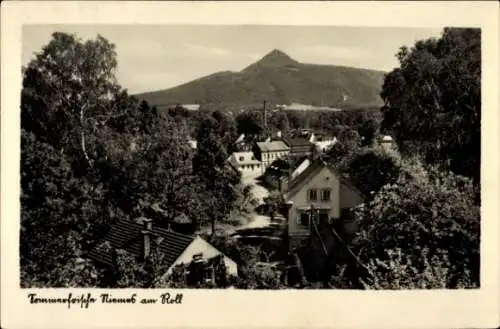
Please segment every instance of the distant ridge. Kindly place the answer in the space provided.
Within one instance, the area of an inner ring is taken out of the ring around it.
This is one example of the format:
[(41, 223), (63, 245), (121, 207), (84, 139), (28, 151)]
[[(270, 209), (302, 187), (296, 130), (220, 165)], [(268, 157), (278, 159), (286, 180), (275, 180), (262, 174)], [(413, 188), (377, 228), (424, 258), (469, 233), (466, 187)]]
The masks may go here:
[(183, 84), (169, 89), (144, 93), (136, 95), (139, 99), (143, 99), (160, 108), (177, 104), (187, 104), (198, 103), (204, 107), (222, 110), (260, 107), (264, 99), (270, 104), (290, 104), (294, 103), (307, 104), (318, 106), (329, 106), (337, 108), (372, 106), (378, 106), (382, 104), (379, 94), (381, 89), (385, 72), (381, 71), (340, 66), (310, 64), (300, 63), (278, 49), (274, 49), (259, 60), (238, 72), (226, 71), (218, 72)]

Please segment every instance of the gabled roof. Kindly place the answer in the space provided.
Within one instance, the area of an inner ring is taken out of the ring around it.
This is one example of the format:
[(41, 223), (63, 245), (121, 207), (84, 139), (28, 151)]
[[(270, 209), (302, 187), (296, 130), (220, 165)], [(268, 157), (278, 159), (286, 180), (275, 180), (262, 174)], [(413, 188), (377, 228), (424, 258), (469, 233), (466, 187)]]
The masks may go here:
[(328, 168), (337, 178), (341, 183), (348, 187), (355, 192), (364, 199), (366, 196), (349, 181), (347, 177), (341, 173), (332, 165), (327, 163), (320, 159), (317, 159), (306, 168), (305, 170), (289, 183), (288, 188), (285, 194), (285, 199), (288, 199), (301, 189), (301, 187), (306, 183), (313, 177), (319, 173), (323, 168)]
[(261, 152), (269, 152), (282, 151), (286, 151), (290, 149), (284, 142), (280, 140), (280, 141), (260, 142), (256, 143)]
[[(89, 253), (89, 257), (94, 260), (109, 266), (113, 266), (112, 249), (123, 249), (138, 257), (142, 256), (141, 244), (143, 225), (130, 220), (121, 220), (112, 226), (110, 230), (103, 239), (103, 242), (107, 242), (111, 245), (111, 250), (106, 250), (103, 248), (96, 247)], [(161, 228), (153, 227), (152, 232), (152, 237), (151, 241), (152, 247), (159, 241), (159, 250), (164, 254), (164, 258), (167, 266), (171, 266), (179, 257), (182, 253), (192, 242), (195, 238), (194, 236), (182, 234)]]

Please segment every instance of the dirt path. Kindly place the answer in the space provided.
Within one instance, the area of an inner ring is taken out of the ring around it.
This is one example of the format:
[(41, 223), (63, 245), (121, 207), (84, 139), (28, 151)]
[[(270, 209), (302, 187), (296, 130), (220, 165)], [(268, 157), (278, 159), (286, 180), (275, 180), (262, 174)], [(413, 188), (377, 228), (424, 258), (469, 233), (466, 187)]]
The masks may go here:
[[(246, 185), (252, 185), (252, 192), (259, 205), (264, 203), (263, 199), (269, 195), (269, 191), (265, 188), (258, 184), (257, 183), (256, 178), (259, 176), (255, 175), (247, 175), (242, 177), (242, 183)], [(267, 216), (260, 215), (254, 212), (250, 214), (250, 219), (248, 223), (244, 224), (237, 228), (252, 228), (263, 227), (268, 226), (270, 222), (270, 218)]]

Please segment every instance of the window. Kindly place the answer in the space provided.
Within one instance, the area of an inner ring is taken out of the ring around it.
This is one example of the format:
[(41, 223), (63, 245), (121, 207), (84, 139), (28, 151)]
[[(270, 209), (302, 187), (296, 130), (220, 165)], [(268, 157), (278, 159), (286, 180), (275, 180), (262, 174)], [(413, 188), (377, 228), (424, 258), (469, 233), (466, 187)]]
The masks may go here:
[(309, 193), (309, 200), (312, 201), (316, 201), (317, 199), (317, 190), (315, 189), (310, 189), (308, 195)]
[(244, 161), (244, 157), (242, 156), (240, 156), (239, 159), (240, 163), (242, 161)]
[(255, 156), (253, 156), (252, 155), (251, 160), (255, 160)]
[(309, 225), (309, 213), (305, 212), (301, 212), (298, 218), (298, 224), (302, 226), (308, 227)]
[(324, 201), (330, 201), (331, 197), (331, 193), (330, 189), (323, 189), (321, 195), (321, 200)]
[(254, 165), (252, 163), (251, 168), (251, 170), (254, 170)]

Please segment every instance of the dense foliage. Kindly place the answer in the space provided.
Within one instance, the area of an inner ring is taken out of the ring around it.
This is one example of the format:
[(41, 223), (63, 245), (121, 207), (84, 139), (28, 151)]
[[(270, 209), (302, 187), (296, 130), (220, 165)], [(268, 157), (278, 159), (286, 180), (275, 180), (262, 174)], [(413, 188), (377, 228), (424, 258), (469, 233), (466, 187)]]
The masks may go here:
[(376, 195), (372, 201), (359, 207), (356, 213), (359, 226), (359, 231), (355, 243), (361, 258), (369, 266), (373, 273), (371, 285), (376, 288), (442, 288), (475, 287), (479, 286), (479, 260), (480, 220), (479, 207), (474, 201), (475, 188), (470, 179), (449, 173), (444, 173), (435, 169), (425, 170), (421, 165), (405, 163), (396, 182), (384, 186)]
[[(162, 226), (179, 218), (187, 218), (198, 226), (223, 220), (233, 206), (235, 199), (232, 186), (239, 176), (225, 170), (226, 150), (236, 133), (235, 123), (215, 113), (212, 121), (196, 130), (180, 111), (158, 113), (157, 109), (128, 95), (116, 82), (114, 74), (117, 64), (115, 46), (99, 35), (95, 40), (83, 41), (70, 34), (54, 33), (52, 39), (23, 70), (23, 83), (21, 109), (22, 140), (21, 169), (21, 273), (23, 286), (57, 286), (98, 285), (99, 271), (84, 260), (86, 254), (102, 237), (106, 227), (117, 219), (141, 216), (154, 205), (163, 209), (163, 215), (155, 224)], [(196, 154), (186, 142), (195, 130), (203, 140)], [(225, 207), (221, 207), (218, 200), (224, 200)], [(85, 271), (74, 271), (84, 265)], [(212, 198), (207, 198), (207, 190), (211, 192)], [(79, 273), (89, 273), (87, 278)]]
[(385, 103), (384, 112), (383, 128), (392, 132), (396, 138), (400, 151), (406, 155), (420, 153), (428, 163), (440, 165), (458, 174), (474, 178), (478, 183), (480, 172), (480, 158), (481, 94), (481, 29), (445, 28), (441, 38), (420, 40), (410, 49), (402, 47), (397, 55), (400, 66), (389, 73), (385, 78), (381, 95)]

